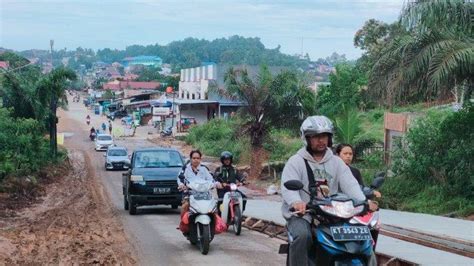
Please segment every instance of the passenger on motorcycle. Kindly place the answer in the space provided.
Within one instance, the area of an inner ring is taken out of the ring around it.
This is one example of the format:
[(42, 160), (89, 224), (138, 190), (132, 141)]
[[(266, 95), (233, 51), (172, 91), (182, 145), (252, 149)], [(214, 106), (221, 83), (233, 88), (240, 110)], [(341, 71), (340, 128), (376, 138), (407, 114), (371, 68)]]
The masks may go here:
[[(189, 163), (183, 167), (183, 170), (178, 177), (177, 181), (178, 185), (178, 189), (181, 191), (185, 190), (186, 187), (185, 180), (190, 181), (197, 178), (205, 180), (214, 182), (213, 178), (209, 171), (207, 167), (202, 165), (201, 164), (202, 153), (198, 150), (192, 150), (190, 153), (190, 163)], [(189, 210), (189, 203), (187, 195), (184, 195), (182, 204), (181, 209), (181, 214)]]
[[(365, 197), (347, 165), (339, 157), (335, 156), (330, 149), (332, 145), (333, 125), (331, 121), (325, 116), (312, 116), (305, 119), (300, 129), (305, 146), (289, 159), (283, 170), (281, 182), (282, 198), (283, 196), (282, 212), (284, 217), (287, 221), (287, 229), (293, 240), (289, 245), (289, 265), (315, 265), (313, 244), (311, 226), (312, 218), (309, 214), (305, 214), (306, 206), (311, 197), (302, 191), (292, 191), (287, 189), (283, 184), (290, 180), (299, 180), (304, 184), (304, 188), (308, 191), (309, 187), (308, 171), (312, 170), (316, 181), (326, 180), (328, 186), (326, 189), (329, 195), (341, 192), (356, 200), (365, 200)], [(292, 207), (296, 212), (289, 211)]]
[[(220, 214), (220, 207), (223, 201), (224, 194), (230, 191), (230, 189), (227, 185), (231, 183), (238, 184), (243, 183), (244, 179), (238, 172), (236, 168), (232, 165), (233, 161), (233, 154), (227, 151), (223, 151), (220, 158), (222, 165), (217, 168), (214, 175), (214, 179), (217, 181), (216, 185), (218, 197), (219, 199), (217, 208)], [(247, 198), (245, 194), (239, 190), (236, 190), (242, 195), (243, 201), (243, 209), (244, 211), (247, 202), (246, 198)]]
[[(342, 143), (344, 144), (339, 144), (336, 148), (336, 153), (344, 162), (350, 168), (351, 172), (361, 186), (364, 186), (362, 176), (359, 170), (355, 167), (351, 165), (353, 160), (354, 154), (354, 150), (351, 144)], [(376, 198), (377, 197), (381, 197), (381, 193), (379, 191), (375, 190), (373, 192)]]

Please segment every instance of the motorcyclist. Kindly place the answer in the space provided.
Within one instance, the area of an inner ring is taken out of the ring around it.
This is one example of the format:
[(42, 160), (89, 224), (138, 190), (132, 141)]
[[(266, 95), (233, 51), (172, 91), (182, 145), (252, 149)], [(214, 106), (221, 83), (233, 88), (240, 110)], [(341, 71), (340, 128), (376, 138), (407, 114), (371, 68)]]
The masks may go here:
[(89, 136), (92, 141), (95, 137), (97, 133), (94, 127), (93, 126), (90, 130), (90, 134)]
[[(356, 200), (366, 200), (356, 180), (352, 175), (348, 166), (343, 162), (341, 158), (334, 156), (330, 148), (332, 146), (333, 128), (332, 122), (326, 116), (312, 116), (305, 119), (300, 129), (301, 135), (305, 146), (289, 159), (283, 170), (281, 182), (282, 195), (283, 199), (282, 210), (283, 215), (287, 222), (288, 231), (292, 239), (289, 246), (289, 265), (315, 265), (314, 256), (314, 252), (311, 227), (312, 218), (309, 214), (305, 214), (306, 206), (311, 197), (302, 191), (292, 191), (285, 188), (283, 184), (287, 181), (292, 180), (298, 180), (302, 182), (306, 190), (309, 190), (309, 184), (308, 171), (312, 171), (316, 181), (326, 180), (328, 185), (326, 188), (330, 194), (335, 194), (341, 192)], [(290, 211), (291, 207), (296, 211)]]
[(89, 125), (90, 123), (90, 117), (88, 114), (86, 117), (86, 124)]
[[(219, 198), (218, 203), (218, 210), (220, 214), (220, 206), (223, 201), (224, 194), (230, 190), (226, 185), (230, 183), (238, 184), (243, 183), (244, 179), (238, 172), (232, 164), (233, 162), (233, 155), (229, 151), (225, 151), (221, 153), (220, 162), (221, 160), (222, 165), (217, 168), (214, 175), (214, 179), (217, 181), (216, 185), (218, 197)], [(247, 198), (245, 194), (239, 190), (236, 190), (242, 195), (243, 201), (243, 209), (244, 211), (247, 202), (246, 198)]]
[[(192, 150), (190, 153), (190, 162), (184, 166), (182, 171), (177, 178), (178, 188), (181, 192), (186, 188), (185, 179), (189, 182), (192, 182), (193, 180), (200, 179), (208, 181), (215, 183), (213, 177), (209, 172), (208, 168), (202, 165), (201, 164), (202, 153), (198, 150)], [(189, 201), (187, 195), (184, 195), (182, 204), (181, 209), (181, 214), (189, 210)]]

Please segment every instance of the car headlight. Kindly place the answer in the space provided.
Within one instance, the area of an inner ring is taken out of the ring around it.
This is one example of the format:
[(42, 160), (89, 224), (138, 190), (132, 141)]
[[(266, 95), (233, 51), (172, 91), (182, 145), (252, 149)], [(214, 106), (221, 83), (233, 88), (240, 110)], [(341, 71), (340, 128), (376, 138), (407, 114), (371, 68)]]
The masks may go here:
[(131, 175), (130, 177), (130, 181), (135, 182), (142, 182), (144, 181), (143, 176), (139, 175)]

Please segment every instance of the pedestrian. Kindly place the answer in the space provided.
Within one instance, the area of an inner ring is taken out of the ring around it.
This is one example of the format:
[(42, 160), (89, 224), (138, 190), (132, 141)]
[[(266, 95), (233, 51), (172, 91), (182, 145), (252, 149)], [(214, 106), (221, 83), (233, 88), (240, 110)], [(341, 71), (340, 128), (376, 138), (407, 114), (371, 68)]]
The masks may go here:
[(112, 135), (112, 123), (110, 119), (109, 122), (109, 134)]
[(107, 127), (104, 121), (101, 126), (102, 127), (102, 131), (106, 132), (106, 127)]

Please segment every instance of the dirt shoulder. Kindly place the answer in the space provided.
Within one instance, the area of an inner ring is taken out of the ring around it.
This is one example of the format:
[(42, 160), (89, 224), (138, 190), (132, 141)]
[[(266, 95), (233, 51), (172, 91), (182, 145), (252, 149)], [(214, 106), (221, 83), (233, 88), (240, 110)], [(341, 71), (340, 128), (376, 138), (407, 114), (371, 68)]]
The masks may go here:
[[(18, 206), (18, 200), (9, 200), (4, 197), (1, 206), (4, 211), (0, 212), (0, 264), (40, 264), (120, 264), (129, 265), (138, 263), (133, 257), (134, 249), (127, 240), (119, 220), (114, 213), (105, 194), (101, 183), (95, 179), (92, 167), (86, 153), (75, 150), (70, 150), (65, 165), (58, 167), (57, 175), (43, 181), (38, 188), (42, 197), (35, 199), (23, 200), (21, 206)], [(19, 209), (15, 207), (24, 207)]]

